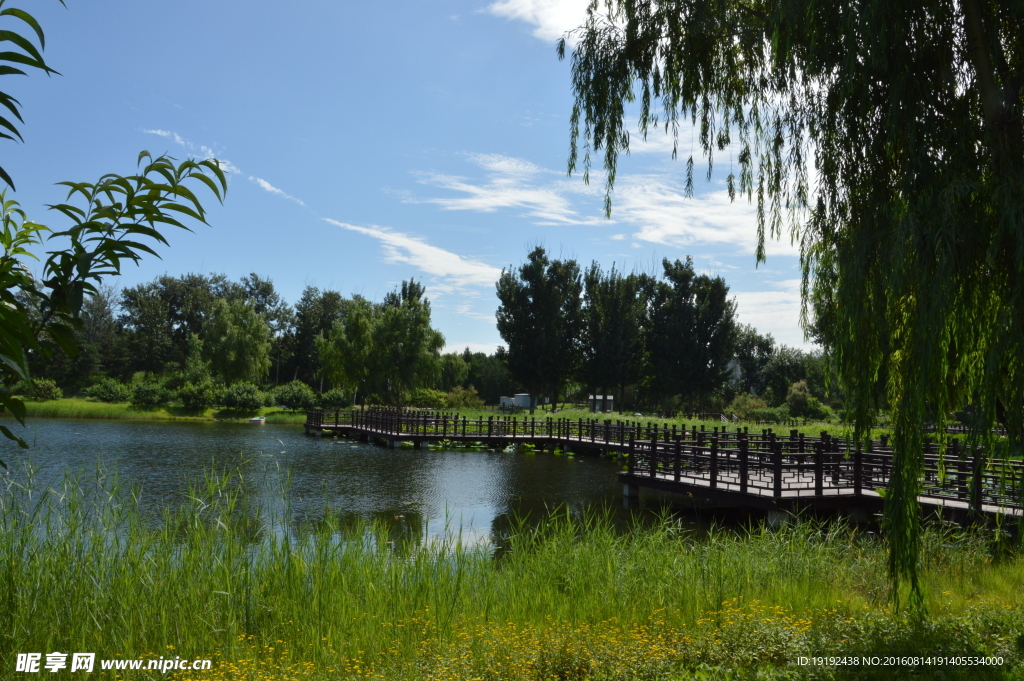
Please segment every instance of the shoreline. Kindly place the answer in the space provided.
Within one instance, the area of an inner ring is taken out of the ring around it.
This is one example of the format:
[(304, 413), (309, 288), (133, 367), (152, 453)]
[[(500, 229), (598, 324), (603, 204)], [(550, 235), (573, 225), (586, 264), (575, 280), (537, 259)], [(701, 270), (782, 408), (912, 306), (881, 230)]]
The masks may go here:
[[(115, 420), (177, 421), (246, 423), (252, 416), (264, 416), (268, 425), (303, 425), (306, 417), (304, 412), (283, 411), (275, 407), (266, 407), (254, 412), (240, 412), (236, 410), (209, 408), (201, 413), (191, 412), (181, 407), (168, 406), (142, 411), (133, 410), (128, 403), (108, 403), (79, 398), (64, 398), (42, 402), (26, 401), (26, 419), (47, 418), (60, 419)], [(0, 411), (0, 418), (13, 418), (12, 413)]]

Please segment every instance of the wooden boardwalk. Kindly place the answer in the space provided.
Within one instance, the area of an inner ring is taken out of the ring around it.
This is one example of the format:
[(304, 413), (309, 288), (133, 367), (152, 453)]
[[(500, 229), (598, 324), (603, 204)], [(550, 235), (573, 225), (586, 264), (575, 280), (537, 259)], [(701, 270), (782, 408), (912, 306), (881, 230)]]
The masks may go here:
[[(881, 509), (893, 457), (892, 450), (880, 442), (872, 442), (862, 452), (823, 431), (816, 437), (807, 437), (794, 430), (783, 436), (768, 429), (753, 434), (730, 426), (683, 427), (634, 422), (588, 419), (493, 417), (472, 420), (453, 415), (385, 410), (325, 412), (313, 409), (307, 413), (306, 432), (312, 434), (332, 433), (395, 445), (408, 441), (418, 448), (425, 442), (478, 442), (492, 449), (520, 443), (572, 451), (592, 450), (624, 454), (629, 468), (618, 475), (627, 496), (635, 496), (640, 487), (691, 495), (723, 504), (788, 511), (804, 508), (875, 511)], [(967, 453), (955, 438), (943, 453), (933, 444), (926, 445), (920, 503), (959, 511), (1024, 516), (1024, 461), (982, 458), (978, 452)]]

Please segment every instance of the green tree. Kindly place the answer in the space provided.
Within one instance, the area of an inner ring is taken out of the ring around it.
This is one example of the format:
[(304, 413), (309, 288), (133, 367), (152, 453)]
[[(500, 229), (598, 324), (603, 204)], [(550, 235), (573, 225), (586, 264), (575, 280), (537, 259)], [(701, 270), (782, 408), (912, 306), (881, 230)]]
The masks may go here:
[(549, 394), (556, 405), (562, 388), (578, 371), (580, 360), (581, 301), (582, 283), (578, 264), (573, 260), (549, 260), (543, 247), (537, 247), (528, 255), (528, 259), (516, 272), (511, 268), (503, 271), (496, 285), (500, 305), (496, 314), (498, 332), (508, 345), (508, 367), (514, 379), (529, 390), (535, 400), (539, 394)]
[(322, 291), (315, 287), (306, 287), (295, 307), (294, 335), (290, 340), (291, 357), (288, 366), (294, 380), (301, 380), (311, 385), (319, 383), (322, 392), (323, 362), (317, 351), (317, 338), (329, 332), (336, 321), (343, 319), (350, 301), (346, 300), (336, 291)]
[(457, 353), (445, 353), (441, 358), (439, 388), (444, 392), (449, 392), (457, 386), (464, 387), (469, 376), (470, 368), (470, 363), (465, 360), (463, 356)]
[(294, 381), (279, 387), (274, 392), (274, 399), (277, 404), (293, 411), (311, 408), (316, 402), (316, 396), (312, 389), (304, 383), (300, 381)]
[(257, 313), (261, 315), (271, 330), (271, 351), (274, 367), (274, 383), (279, 385), (281, 364), (291, 358), (292, 346), (290, 335), (295, 322), (295, 311), (277, 293), (271, 279), (259, 277), (255, 272), (241, 278), (240, 285), (246, 299), (251, 301)]
[[(608, 192), (615, 183), (617, 159), (631, 141), (624, 127), (628, 103), (639, 100), (639, 133), (660, 125), (675, 132), (688, 117), (698, 129), (695, 137), (708, 160), (734, 145), (739, 174), (726, 178), (731, 196), (738, 190), (758, 202), (759, 260), (764, 258), (764, 234), (781, 235), (786, 227), (802, 247), (804, 305), (813, 306), (853, 412), (856, 441), (864, 437), (873, 421), (877, 378), (884, 368), (893, 413), (895, 462), (885, 502), (894, 598), (907, 580), (915, 605), (921, 602), (917, 576), (920, 527), (919, 492), (925, 420), (932, 412), (941, 425), (957, 407), (973, 404), (975, 442), (989, 440), (997, 414), (1003, 414), (1014, 449), (1024, 444), (1024, 385), (1019, 376), (1024, 354), (1024, 156), (1024, 6), (1018, 0), (930, 0), (908, 3), (873, 0), (834, 4), (794, 0), (606, 0), (593, 0), (586, 24), (574, 35), (571, 169), (577, 166), (581, 129), (585, 150), (603, 150)], [(693, 155), (687, 161), (688, 187), (692, 189)]]
[(230, 301), (218, 299), (215, 303), (206, 326), (204, 345), (205, 356), (210, 362), (213, 372), (228, 385), (241, 381), (259, 383), (266, 376), (270, 366), (270, 329), (250, 302), (238, 299)]
[(151, 282), (122, 290), (119, 321), (125, 332), (125, 343), (128, 362), (128, 374), (139, 371), (161, 375), (173, 355), (173, 341), (171, 331), (169, 306), (161, 294), (158, 282)]
[(583, 276), (584, 286), (582, 313), (582, 378), (587, 387), (603, 395), (609, 395), (609, 388), (616, 388), (621, 406), (625, 385), (633, 383), (638, 379), (643, 359), (643, 339), (640, 330), (643, 324), (646, 303), (640, 278), (634, 275), (624, 277), (614, 267), (606, 274), (595, 261)]
[(503, 346), (499, 346), (496, 352), (490, 355), (481, 352), (473, 353), (467, 347), (462, 354), (462, 358), (469, 364), (470, 369), (466, 380), (466, 384), (478, 390), (480, 398), (488, 404), (497, 404), (501, 395), (511, 395), (517, 392), (517, 387), (508, 369), (507, 362), (507, 353)]
[(400, 290), (389, 294), (377, 309), (372, 331), (370, 366), (375, 389), (390, 405), (402, 405), (412, 390), (433, 384), (438, 378), (441, 363), (440, 351), (444, 346), (444, 336), (431, 326), (430, 302), (423, 297), (423, 287), (414, 281), (403, 282)]
[(741, 375), (739, 382), (741, 392), (757, 395), (762, 395), (767, 385), (767, 378), (765, 374), (765, 369), (775, 350), (775, 342), (770, 333), (762, 337), (753, 326), (740, 324), (736, 328), (734, 342), (734, 358), (740, 367)]
[(430, 302), (423, 297), (424, 288), (412, 279), (395, 291), (387, 294), (381, 304), (375, 305), (361, 298), (350, 300), (345, 316), (317, 341), (317, 351), (322, 360), (325, 374), (335, 385), (348, 387), (364, 394), (377, 394), (389, 404), (396, 406), (402, 405), (414, 389), (432, 385), (439, 379), (441, 364), (440, 351), (444, 345), (444, 337), (431, 326)]
[(329, 332), (321, 334), (316, 341), (316, 351), (326, 375), (334, 386), (352, 390), (355, 402), (359, 394), (366, 394), (367, 384), (371, 374), (372, 334), (375, 321), (375, 308), (370, 302), (362, 298), (355, 298), (347, 309), (347, 313), (343, 319), (335, 321)]

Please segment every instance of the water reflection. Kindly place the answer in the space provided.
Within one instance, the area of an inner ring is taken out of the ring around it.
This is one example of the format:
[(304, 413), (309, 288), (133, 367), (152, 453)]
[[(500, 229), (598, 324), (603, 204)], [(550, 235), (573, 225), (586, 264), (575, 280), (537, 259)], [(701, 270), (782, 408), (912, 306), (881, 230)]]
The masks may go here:
[(489, 541), (500, 546), (518, 517), (537, 522), (559, 507), (575, 514), (606, 508), (616, 525), (624, 528), (636, 520), (636, 512), (622, 509), (621, 488), (616, 479), (618, 464), (612, 459), (497, 452), (388, 449), (344, 439), (309, 438), (298, 427), (219, 423), (31, 420), (27, 439), (34, 445), (26, 452), (9, 448), (2, 455), (11, 467), (11, 479), (25, 485), (23, 464), (29, 462), (37, 471), (33, 485), (58, 487), (66, 473), (90, 472), (98, 467), (117, 473), (121, 482), (139, 488), (141, 509), (157, 525), (166, 513), (201, 495), (215, 473), (238, 471), (247, 514), (275, 521), (274, 532), (294, 532), (301, 528), (316, 530), (326, 523), (377, 522), (396, 546), (445, 533), (461, 533), (462, 542)]

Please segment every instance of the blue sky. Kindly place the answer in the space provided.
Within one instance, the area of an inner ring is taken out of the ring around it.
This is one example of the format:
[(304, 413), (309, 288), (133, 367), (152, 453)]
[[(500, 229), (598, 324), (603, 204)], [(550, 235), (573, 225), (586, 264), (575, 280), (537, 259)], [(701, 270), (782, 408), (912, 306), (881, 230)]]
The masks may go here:
[[(660, 259), (693, 256), (697, 269), (723, 275), (737, 301), (739, 318), (789, 345), (806, 347), (799, 326), (799, 253), (788, 241), (769, 243), (767, 263), (755, 268), (755, 209), (743, 199), (730, 204), (723, 189), (730, 159), (718, 158), (710, 183), (700, 171), (692, 200), (683, 197), (685, 162), (671, 160), (671, 139), (657, 135), (643, 145), (635, 134), (630, 156), (621, 158), (612, 219), (603, 217), (601, 178), (586, 186), (580, 176), (566, 177), (571, 105), (570, 66), (555, 57), (555, 39), (582, 21), (586, 0), (463, 0), (347, 2), (177, 1), (104, 0), (95, 2), (44, 0), (22, 5), (39, 19), (47, 33), (46, 59), (62, 76), (5, 77), (4, 89), (23, 102), (24, 144), (2, 143), (3, 163), (19, 187), (14, 196), (34, 219), (56, 228), (64, 225), (44, 207), (64, 199), (58, 180), (93, 181), (105, 172), (131, 173), (139, 151), (219, 158), (231, 172), (226, 204), (208, 203), (210, 225), (170, 235), (171, 247), (125, 271), (118, 285), (131, 286), (164, 273), (222, 272), (234, 279), (253, 271), (272, 278), (280, 293), (293, 304), (307, 284), (378, 299), (404, 279), (414, 277), (426, 284), (436, 323), (452, 349), (492, 350), (502, 342), (494, 326), (495, 281), (502, 268), (519, 264), (533, 246), (544, 245), (551, 254), (628, 270), (660, 271)], [(688, 156), (692, 137), (687, 129), (680, 134), (680, 157)]]

